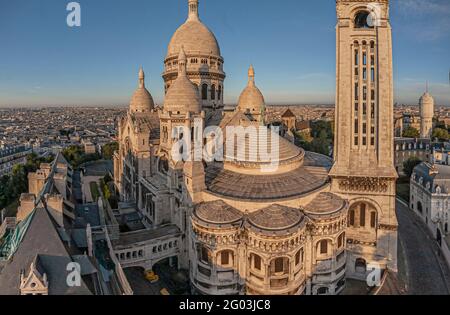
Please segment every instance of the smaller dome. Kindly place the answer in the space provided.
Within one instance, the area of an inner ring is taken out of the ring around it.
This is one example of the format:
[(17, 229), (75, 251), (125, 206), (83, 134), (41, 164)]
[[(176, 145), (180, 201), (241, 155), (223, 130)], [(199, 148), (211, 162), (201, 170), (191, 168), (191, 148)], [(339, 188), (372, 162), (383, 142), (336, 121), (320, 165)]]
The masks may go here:
[(155, 106), (154, 107), (154, 102), (152, 97), (148, 90), (145, 87), (145, 75), (142, 67), (139, 72), (139, 87), (134, 93), (131, 99), (130, 104), (130, 111), (134, 113), (138, 112), (139, 113), (149, 112), (153, 110)]
[(238, 105), (238, 109), (244, 112), (257, 113), (262, 113), (265, 108), (265, 102), (264, 97), (259, 89), (255, 86), (255, 74), (254, 69), (252, 66), (249, 68), (248, 75), (249, 78), (247, 87), (244, 89), (239, 98)]
[(167, 92), (164, 103), (164, 110), (167, 112), (180, 112), (184, 113), (189, 112), (200, 113), (202, 108), (198, 87), (188, 79), (186, 72), (186, 56), (183, 47), (181, 47), (178, 63), (179, 65), (178, 77), (170, 87)]
[(340, 197), (334, 194), (330, 193), (321, 193), (307, 205), (304, 207), (304, 211), (308, 214), (315, 214), (326, 215), (335, 213), (345, 208), (347, 202)]
[(302, 221), (304, 217), (302, 213), (297, 209), (287, 207), (276, 204), (268, 207), (260, 210), (249, 215), (249, 220), (252, 225), (263, 230), (272, 230), (277, 231), (282, 230), (289, 229), (297, 225)]
[(219, 225), (229, 224), (234, 223), (240, 221), (243, 217), (242, 213), (238, 210), (227, 204), (223, 200), (213, 201), (214, 202), (201, 203), (196, 209), (195, 213), (198, 218), (207, 223)]

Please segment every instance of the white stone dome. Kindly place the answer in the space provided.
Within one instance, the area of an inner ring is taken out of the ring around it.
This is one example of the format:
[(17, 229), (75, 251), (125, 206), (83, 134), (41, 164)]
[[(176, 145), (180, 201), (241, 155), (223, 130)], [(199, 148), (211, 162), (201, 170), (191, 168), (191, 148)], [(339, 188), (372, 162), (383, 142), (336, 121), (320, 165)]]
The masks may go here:
[(244, 89), (239, 98), (238, 105), (238, 109), (244, 112), (257, 113), (262, 113), (265, 107), (265, 102), (264, 97), (260, 90), (256, 87), (254, 77), (255, 79), (255, 75), (253, 67), (251, 66), (248, 72), (249, 79), (247, 87)]
[(297, 209), (275, 204), (268, 207), (252, 213), (248, 216), (249, 222), (255, 227), (262, 230), (275, 230), (273, 231), (287, 230), (296, 226), (301, 223), (304, 218), (303, 214)]
[(190, 81), (186, 74), (186, 56), (183, 47), (181, 47), (178, 61), (179, 65), (179, 70), (178, 77), (170, 87), (167, 92), (164, 103), (164, 111), (178, 112), (185, 113), (189, 112), (200, 113), (202, 108), (201, 101), (198, 88), (195, 84)]
[(130, 112), (149, 112), (153, 110), (155, 106), (154, 105), (154, 101), (149, 91), (145, 87), (145, 75), (142, 67), (139, 72), (139, 85), (138, 89), (134, 93), (130, 102)]
[(189, 16), (186, 22), (177, 29), (168, 46), (167, 57), (178, 55), (182, 46), (183, 46), (185, 51), (189, 54), (210, 55), (220, 56), (220, 50), (218, 42), (214, 35), (200, 20), (198, 14), (198, 0), (189, 0)]
[(183, 46), (188, 53), (194, 53), (199, 54), (220, 56), (220, 50), (218, 42), (214, 35), (202, 22), (193, 20), (192, 22), (188, 20), (176, 31), (171, 40), (168, 47), (167, 57), (176, 55), (180, 52), (180, 47)]

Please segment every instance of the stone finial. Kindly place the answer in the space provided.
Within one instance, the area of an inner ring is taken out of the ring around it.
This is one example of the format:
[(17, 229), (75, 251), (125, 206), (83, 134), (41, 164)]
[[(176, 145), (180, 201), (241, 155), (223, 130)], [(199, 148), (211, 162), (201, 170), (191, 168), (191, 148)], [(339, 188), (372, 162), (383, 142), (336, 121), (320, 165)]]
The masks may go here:
[(178, 58), (179, 70), (179, 75), (186, 75), (186, 66), (187, 60), (183, 45), (182, 47), (181, 45), (179, 56)]
[(255, 73), (254, 68), (251, 64), (248, 71), (248, 75), (249, 83), (254, 84), (255, 82)]
[(145, 74), (141, 65), (139, 72), (139, 86), (140, 88), (144, 88), (145, 86)]

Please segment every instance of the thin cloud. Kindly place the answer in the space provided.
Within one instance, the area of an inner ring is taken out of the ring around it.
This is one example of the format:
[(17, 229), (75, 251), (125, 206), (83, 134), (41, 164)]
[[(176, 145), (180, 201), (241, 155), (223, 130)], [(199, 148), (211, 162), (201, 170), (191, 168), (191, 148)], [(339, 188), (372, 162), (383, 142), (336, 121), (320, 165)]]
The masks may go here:
[[(450, 32), (450, 2), (447, 0), (429, 0), (425, 1), (421, 0), (399, 0), (396, 4), (400, 15), (407, 20), (409, 29), (414, 29), (414, 35), (418, 40), (425, 41), (435, 41), (440, 39), (444, 36), (448, 36)], [(429, 22), (433, 20), (433, 24)]]

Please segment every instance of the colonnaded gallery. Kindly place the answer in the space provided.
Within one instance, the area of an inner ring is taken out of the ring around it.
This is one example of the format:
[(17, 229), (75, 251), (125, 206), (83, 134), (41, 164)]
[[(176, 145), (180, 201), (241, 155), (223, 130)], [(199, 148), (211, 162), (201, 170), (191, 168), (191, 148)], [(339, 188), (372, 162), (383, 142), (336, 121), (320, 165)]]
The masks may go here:
[[(334, 160), (302, 149), (275, 133), (253, 141), (248, 135), (231, 149), (225, 149), (223, 161), (189, 160), (184, 162), (174, 158), (173, 146), (190, 130), (194, 133), (183, 141), (209, 142), (198, 138), (198, 127), (218, 126), (223, 132), (222, 143), (227, 142), (227, 127), (265, 126), (265, 100), (255, 81), (255, 70), (251, 66), (248, 72), (248, 83), (240, 95), (237, 107), (227, 108), (223, 99), (225, 84), (224, 60), (216, 37), (199, 19), (198, 0), (188, 0), (188, 17), (171, 38), (164, 62), (165, 97), (163, 106), (156, 106), (150, 93), (145, 86), (143, 69), (139, 73), (139, 86), (132, 97), (127, 114), (119, 118), (118, 129), (119, 149), (114, 158), (115, 183), (123, 203), (133, 204), (144, 217), (148, 239), (133, 238), (133, 247), (124, 241), (115, 246), (116, 255), (123, 266), (140, 266), (149, 270), (169, 251), (181, 269), (189, 270), (192, 292), (200, 294), (338, 294), (344, 289), (347, 278), (365, 280), (374, 264), (392, 272), (397, 272), (397, 221), (395, 211), (395, 185), (397, 174), (394, 168), (392, 46), (388, 0), (337, 0), (336, 52), (337, 56), (336, 122)], [(249, 152), (257, 152), (263, 141), (277, 144), (276, 168), (265, 167), (274, 162), (261, 154), (254, 156)], [(152, 245), (152, 236), (160, 242)], [(244, 154), (234, 154), (244, 147)], [(175, 240), (164, 243), (163, 238)]]

